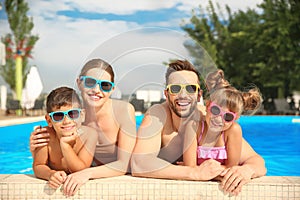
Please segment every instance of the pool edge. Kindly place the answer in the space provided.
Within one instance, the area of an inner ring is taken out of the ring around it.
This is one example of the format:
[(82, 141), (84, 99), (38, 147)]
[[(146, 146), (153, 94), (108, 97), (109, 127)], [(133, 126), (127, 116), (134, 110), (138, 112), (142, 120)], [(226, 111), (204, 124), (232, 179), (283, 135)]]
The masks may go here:
[[(243, 191), (236, 197), (231, 197), (223, 193), (219, 188), (219, 183), (212, 181), (203, 182), (197, 181), (169, 180), (163, 179), (139, 178), (126, 175), (124, 176), (91, 180), (81, 187), (78, 193), (70, 199), (215, 199), (262, 199), (300, 199), (300, 176), (266, 176), (251, 180), (248, 184), (243, 187)], [(46, 181), (35, 178), (33, 175), (19, 174), (0, 174), (0, 183), (1, 199), (65, 199), (61, 189), (53, 190), (48, 186)]]

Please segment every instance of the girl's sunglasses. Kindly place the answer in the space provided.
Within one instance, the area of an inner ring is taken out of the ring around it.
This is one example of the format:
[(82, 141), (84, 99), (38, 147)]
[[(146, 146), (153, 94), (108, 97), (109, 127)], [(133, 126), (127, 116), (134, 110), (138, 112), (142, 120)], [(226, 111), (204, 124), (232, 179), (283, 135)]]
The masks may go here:
[(168, 90), (170, 94), (177, 94), (181, 92), (183, 88), (187, 91), (187, 93), (191, 94), (195, 94), (199, 89), (201, 87), (197, 84), (170, 84), (167, 86), (167, 90)]
[(213, 115), (218, 116), (222, 116), (222, 119), (226, 122), (232, 122), (236, 117), (236, 113), (230, 112), (228, 112), (222, 111), (221, 107), (213, 102), (211, 102), (209, 106), (209, 110)]
[(49, 113), (49, 115), (54, 122), (61, 122), (65, 117), (67, 115), (69, 119), (74, 120), (78, 119), (80, 116), (81, 109), (69, 109), (71, 110), (63, 111), (57, 111)]
[(106, 92), (110, 92), (114, 86), (114, 83), (109, 81), (103, 80), (99, 80), (89, 76), (82, 76), (81, 75), (80, 80), (84, 82), (84, 86), (87, 88), (95, 88), (97, 84), (98, 84), (101, 90), (101, 91)]

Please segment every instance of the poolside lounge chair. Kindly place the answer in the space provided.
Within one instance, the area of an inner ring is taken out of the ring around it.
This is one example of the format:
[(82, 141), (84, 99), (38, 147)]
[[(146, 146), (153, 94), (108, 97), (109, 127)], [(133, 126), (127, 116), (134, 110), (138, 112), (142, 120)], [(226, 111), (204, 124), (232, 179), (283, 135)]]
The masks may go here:
[(7, 100), (6, 109), (6, 115), (12, 114), (16, 114), (17, 109), (18, 110), (22, 110), (22, 108), (19, 100), (15, 100), (9, 99), (11, 100)]
[(142, 112), (142, 114), (145, 110), (144, 105), (144, 100), (140, 99), (139, 99), (134, 98), (130, 100), (130, 102), (134, 107), (136, 112)]
[(36, 115), (36, 111), (38, 114), (38, 115), (42, 115), (44, 114), (45, 100), (43, 99), (38, 99), (36, 100), (35, 100), (33, 108), (30, 109), (30, 110), (32, 114), (32, 115)]
[(286, 99), (282, 98), (280, 99), (274, 99), (275, 110), (275, 114), (291, 115), (295, 115), (296, 114), (296, 110), (294, 110), (290, 109), (290, 106)]

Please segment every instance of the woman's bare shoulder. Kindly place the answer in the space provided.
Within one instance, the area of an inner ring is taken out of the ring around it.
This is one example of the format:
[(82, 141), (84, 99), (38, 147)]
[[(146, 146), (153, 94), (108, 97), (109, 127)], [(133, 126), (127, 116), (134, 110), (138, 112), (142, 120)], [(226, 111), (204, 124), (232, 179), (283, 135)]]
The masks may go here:
[(134, 109), (133, 105), (128, 102), (124, 100), (112, 99), (112, 105), (114, 110), (123, 110), (127, 109), (126, 110), (130, 109), (130, 110)]
[(80, 139), (84, 141), (88, 139), (91, 140), (97, 140), (98, 134), (97, 135), (97, 130), (95, 128), (83, 125), (79, 128), (78, 129), (78, 134), (80, 138)]

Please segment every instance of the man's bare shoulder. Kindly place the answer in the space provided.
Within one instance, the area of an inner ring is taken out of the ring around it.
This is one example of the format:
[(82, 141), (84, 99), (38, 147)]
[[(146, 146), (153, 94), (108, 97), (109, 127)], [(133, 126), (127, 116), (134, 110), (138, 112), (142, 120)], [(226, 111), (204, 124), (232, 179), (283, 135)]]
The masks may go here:
[(170, 116), (170, 109), (167, 104), (166, 102), (159, 104), (155, 104), (149, 108), (145, 114), (145, 115), (149, 115), (155, 117), (165, 119), (169, 116)]

